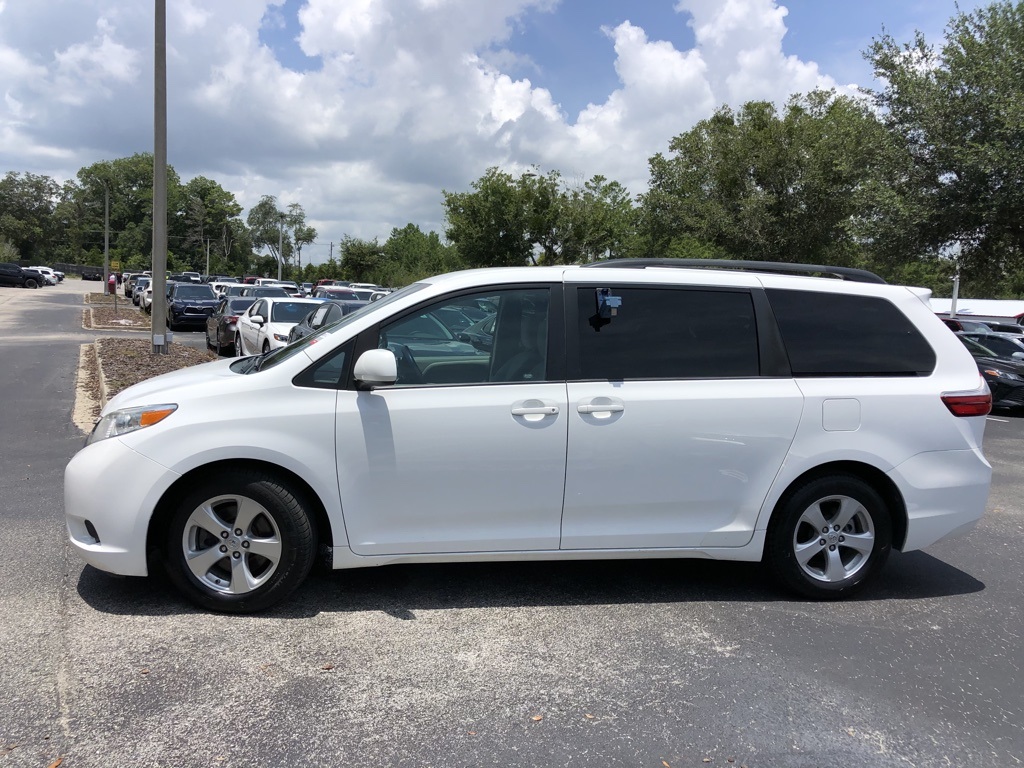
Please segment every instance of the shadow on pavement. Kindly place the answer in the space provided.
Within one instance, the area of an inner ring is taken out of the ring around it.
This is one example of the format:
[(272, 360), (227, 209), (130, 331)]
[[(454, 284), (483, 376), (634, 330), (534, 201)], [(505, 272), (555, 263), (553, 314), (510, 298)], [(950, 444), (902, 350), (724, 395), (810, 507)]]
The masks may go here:
[[(761, 602), (802, 604), (808, 602), (778, 588), (759, 564), (698, 560), (662, 560), (540, 562), (401, 565), (312, 574), (305, 584), (281, 605), (261, 615), (271, 618), (304, 618), (323, 612), (354, 612), (379, 611), (400, 619), (415, 619), (415, 611), (444, 609), (573, 606), (618, 604), (716, 602)], [(986, 585), (962, 571), (924, 552), (894, 553), (878, 581), (850, 600), (856, 602), (921, 599), (974, 593), (984, 589)], [(105, 613), (158, 616), (202, 612), (181, 598), (163, 577), (137, 578), (115, 577), (85, 566), (78, 583), (79, 596), (94, 609)]]

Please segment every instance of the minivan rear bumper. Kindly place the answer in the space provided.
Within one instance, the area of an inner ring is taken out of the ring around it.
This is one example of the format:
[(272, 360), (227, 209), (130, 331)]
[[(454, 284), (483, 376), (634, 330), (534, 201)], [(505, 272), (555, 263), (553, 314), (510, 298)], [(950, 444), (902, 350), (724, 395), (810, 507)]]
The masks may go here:
[(923, 452), (900, 464), (888, 473), (906, 501), (908, 521), (906, 540), (899, 549), (903, 551), (917, 550), (947, 538), (966, 533), (974, 527), (984, 514), (991, 482), (992, 468), (978, 449)]

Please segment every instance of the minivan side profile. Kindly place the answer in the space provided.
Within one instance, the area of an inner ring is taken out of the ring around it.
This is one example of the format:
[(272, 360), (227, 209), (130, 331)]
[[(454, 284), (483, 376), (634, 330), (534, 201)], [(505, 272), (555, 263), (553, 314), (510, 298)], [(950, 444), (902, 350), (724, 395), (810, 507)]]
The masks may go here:
[[(87, 563), (116, 574), (145, 575), (161, 564), (184, 595), (207, 609), (241, 613), (269, 608), (299, 587), (320, 552), (338, 569), (412, 562), (700, 557), (764, 563), (784, 587), (815, 600), (846, 597), (877, 577), (891, 550), (911, 551), (972, 529), (984, 512), (992, 472), (980, 449), (991, 396), (968, 351), (928, 308), (926, 290), (887, 285), (870, 273), (799, 265), (723, 265), (640, 259), (583, 266), (500, 268), (449, 273), (405, 287), (286, 347), (258, 356), (214, 362), (143, 382), (114, 397), (65, 473), (66, 518), (71, 543)], [(494, 315), (485, 344), (454, 332), (439, 318), (459, 307), (484, 307)], [(96, 491), (113, 476), (123, 479), (117, 499)]]

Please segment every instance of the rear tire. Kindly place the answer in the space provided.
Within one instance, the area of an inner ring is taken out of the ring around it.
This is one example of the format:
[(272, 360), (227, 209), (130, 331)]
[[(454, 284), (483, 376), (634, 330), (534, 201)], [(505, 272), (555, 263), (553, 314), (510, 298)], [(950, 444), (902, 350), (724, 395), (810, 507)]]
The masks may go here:
[(165, 543), (165, 563), (170, 580), (189, 600), (206, 609), (234, 613), (246, 613), (264, 610), (284, 600), (305, 580), (313, 564), (316, 546), (316, 534), (303, 496), (285, 482), (251, 470), (232, 470), (219, 477), (202, 482), (179, 502), (170, 520)]
[(881, 495), (869, 484), (854, 475), (834, 474), (813, 479), (802, 486), (790, 490), (780, 502), (768, 528), (764, 559), (775, 578), (786, 587), (806, 597), (817, 599), (841, 599), (858, 591), (882, 569), (890, 553), (892, 534), (891, 513)]

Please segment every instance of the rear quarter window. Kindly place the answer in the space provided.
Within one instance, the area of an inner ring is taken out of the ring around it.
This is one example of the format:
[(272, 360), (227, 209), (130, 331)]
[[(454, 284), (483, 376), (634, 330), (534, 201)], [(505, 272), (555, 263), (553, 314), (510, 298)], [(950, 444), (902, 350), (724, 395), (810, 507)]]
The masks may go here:
[(921, 376), (930, 374), (935, 369), (935, 353), (915, 325), (892, 303), (880, 297), (770, 289), (767, 293), (787, 350), (793, 375), (799, 377), (836, 376)]

